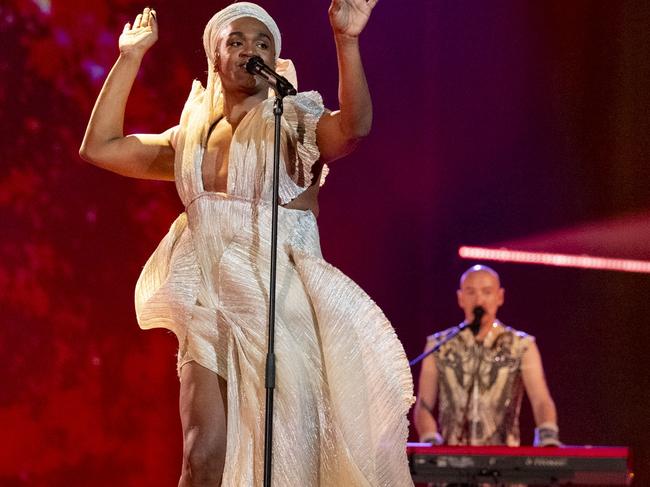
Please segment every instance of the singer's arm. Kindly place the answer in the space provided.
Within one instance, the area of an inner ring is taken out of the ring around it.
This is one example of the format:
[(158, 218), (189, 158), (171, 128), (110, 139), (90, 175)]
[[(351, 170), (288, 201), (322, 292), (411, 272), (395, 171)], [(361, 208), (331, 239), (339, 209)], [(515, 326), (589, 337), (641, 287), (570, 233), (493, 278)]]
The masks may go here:
[(557, 417), (555, 404), (550, 394), (545, 378), (540, 353), (536, 344), (533, 341), (522, 357), (522, 376), (525, 388), (533, 411), (535, 422), (537, 426), (550, 423), (557, 426)]
[(377, 0), (333, 0), (329, 10), (329, 16), (335, 40), (339, 73), (339, 111), (327, 112), (320, 119), (317, 130), (317, 140), (322, 160), (326, 162), (340, 158), (351, 152), (360, 140), (369, 133), (372, 122), (372, 104), (359, 49), (359, 36), (366, 24), (372, 9), (376, 5)]
[(125, 111), (127, 100), (144, 55), (157, 39), (157, 24), (154, 12), (147, 8), (134, 19), (133, 27), (127, 23), (119, 40), (120, 54), (104, 84), (93, 109), (79, 153), (83, 159), (102, 168), (127, 176), (148, 179), (174, 180), (173, 170), (174, 151), (170, 144), (170, 131), (159, 134), (141, 134), (124, 136), (123, 129)]
[[(437, 400), (438, 386), (438, 373), (433, 355), (428, 355), (422, 362), (418, 386), (418, 394), (414, 409), (414, 422), (420, 441), (431, 441), (437, 443), (441, 441), (438, 432), (437, 424), (434, 418), (433, 411), (434, 406)], [(434, 345), (433, 341), (428, 341), (425, 351), (430, 350)]]

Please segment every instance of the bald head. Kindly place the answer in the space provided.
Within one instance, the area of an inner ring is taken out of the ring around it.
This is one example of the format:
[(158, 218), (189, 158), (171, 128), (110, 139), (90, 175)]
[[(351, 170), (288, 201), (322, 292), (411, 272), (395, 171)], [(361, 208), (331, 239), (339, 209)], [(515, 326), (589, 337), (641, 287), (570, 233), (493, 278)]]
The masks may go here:
[(491, 275), (496, 281), (498, 287), (500, 287), (500, 279), (499, 275), (495, 270), (488, 266), (484, 265), (474, 265), (468, 269), (461, 275), (459, 283), (459, 288), (462, 288), (463, 284), (468, 277), (472, 274), (480, 272), (484, 272)]

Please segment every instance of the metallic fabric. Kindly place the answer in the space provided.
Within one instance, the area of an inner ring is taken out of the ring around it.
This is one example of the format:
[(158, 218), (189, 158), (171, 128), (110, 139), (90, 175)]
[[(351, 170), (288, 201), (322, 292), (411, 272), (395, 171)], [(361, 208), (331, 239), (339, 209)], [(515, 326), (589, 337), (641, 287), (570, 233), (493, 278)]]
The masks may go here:
[[(277, 381), (275, 396), (273, 482), (279, 486), (412, 486), (405, 450), (407, 431), (406, 414), (413, 400), (411, 375), (402, 346), (382, 311), (355, 283), (322, 259), (316, 217), (310, 212), (279, 207), (276, 339)], [(265, 101), (249, 112), (234, 132), (229, 155), (228, 194), (204, 191), (201, 176), (202, 151), (186, 147), (183, 120), (175, 132), (177, 188), (187, 210), (177, 219), (144, 268), (136, 289), (136, 311), (141, 328), (162, 327), (173, 331), (179, 339), (179, 367), (192, 360), (227, 379), (228, 411), (227, 448), (223, 486), (261, 486), (263, 473), (264, 367), (266, 348), (271, 208), (271, 175), (273, 136), (272, 100)], [(292, 200), (313, 183), (312, 169), (320, 157), (315, 137), (316, 124), (324, 109), (319, 94), (312, 92), (286, 98), (283, 124), (280, 196), (282, 204)], [(183, 150), (196, 152), (197, 158), (183, 157)]]
[[(482, 343), (476, 341), (471, 331), (466, 328), (444, 345), (434, 355), (439, 378), (439, 414), (438, 425), (446, 444), (453, 445), (499, 445), (518, 446), (520, 442), (519, 427), (519, 413), (524, 390), (521, 372), (522, 357), (533, 337), (496, 322)], [(453, 327), (429, 337), (436, 344), (458, 327)]]

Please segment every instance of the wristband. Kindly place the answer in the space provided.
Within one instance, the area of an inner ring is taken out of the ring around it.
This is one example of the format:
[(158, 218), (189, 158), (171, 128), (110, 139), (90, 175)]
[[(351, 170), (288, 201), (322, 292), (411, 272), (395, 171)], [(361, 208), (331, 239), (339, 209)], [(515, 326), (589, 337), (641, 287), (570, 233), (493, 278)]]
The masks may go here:
[(533, 445), (537, 447), (556, 446), (561, 446), (561, 442), (559, 440), (559, 429), (557, 425), (553, 423), (549, 422), (545, 422), (535, 428), (535, 433)]
[(420, 442), (423, 443), (430, 443), (434, 446), (438, 446), (443, 444), (444, 440), (442, 436), (437, 432), (433, 432), (435, 433), (428, 433), (420, 437)]

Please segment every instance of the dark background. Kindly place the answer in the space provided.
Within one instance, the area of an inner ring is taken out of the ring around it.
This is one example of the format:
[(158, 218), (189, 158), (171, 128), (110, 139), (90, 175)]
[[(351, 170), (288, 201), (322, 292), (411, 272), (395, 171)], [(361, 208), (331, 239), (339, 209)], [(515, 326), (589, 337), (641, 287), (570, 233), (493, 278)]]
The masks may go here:
[[(361, 41), (375, 108), (374, 130), (355, 154), (334, 164), (321, 198), (320, 226), (325, 257), (353, 278), (378, 302), (394, 325), (410, 358), (421, 352), (426, 335), (462, 320), (455, 296), (458, 275), (472, 263), (456, 256), (459, 245), (500, 245), (525, 241), (530, 250), (549, 244), (546, 237), (561, 229), (551, 248), (560, 252), (574, 229), (589, 223), (600, 230), (582, 243), (591, 254), (650, 260), (650, 244), (637, 233), (650, 229), (650, 137), (650, 62), (650, 4), (643, 1), (503, 1), (380, 0)], [(100, 2), (8, 0), (0, 5), (0, 310), (0, 486), (176, 486), (181, 460), (181, 434), (177, 411), (176, 340), (169, 332), (138, 330), (133, 309), (133, 287), (142, 266), (181, 209), (172, 184), (125, 179), (83, 163), (76, 155), (93, 102), (117, 53), (117, 34), (145, 4), (126, 0)], [(497, 263), (507, 295), (500, 319), (537, 337), (559, 416), (562, 440), (567, 444), (630, 445), (634, 451), (637, 485), (650, 485), (648, 317), (649, 275)], [(176, 123), (193, 77), (206, 77), (201, 37), (204, 24), (226, 1), (162, 2), (153, 3), (159, 14), (161, 38), (146, 58), (130, 99), (126, 123), (129, 132), (160, 132)], [(302, 88), (321, 90), (327, 105), (336, 109), (336, 59), (324, 1), (266, 0), (264, 4), (283, 31), (283, 56), (293, 58)], [(527, 403), (522, 414), (523, 443), (532, 442), (532, 418)], [(622, 218), (632, 218), (637, 226), (615, 225)]]

